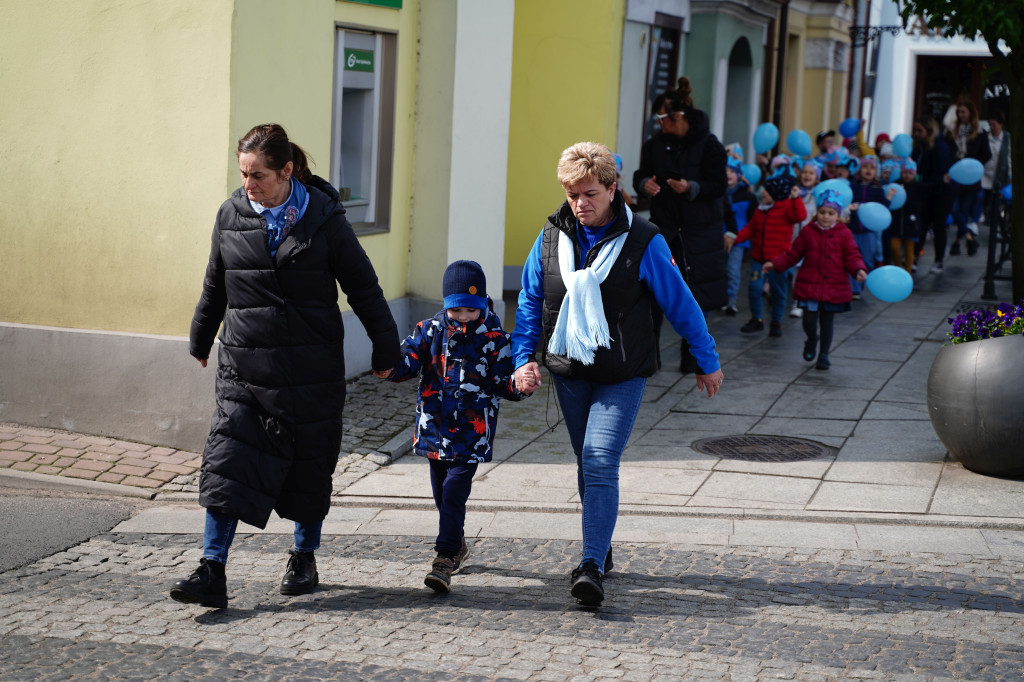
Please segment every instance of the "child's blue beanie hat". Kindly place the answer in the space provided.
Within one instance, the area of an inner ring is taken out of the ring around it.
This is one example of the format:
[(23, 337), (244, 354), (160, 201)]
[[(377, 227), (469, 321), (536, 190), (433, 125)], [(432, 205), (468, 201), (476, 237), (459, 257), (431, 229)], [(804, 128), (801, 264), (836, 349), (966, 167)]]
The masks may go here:
[(444, 305), (445, 309), (462, 307), (473, 308), (484, 310), (488, 309), (485, 276), (481, 266), (477, 262), (468, 260), (461, 260), (451, 263), (446, 269), (443, 279), (443, 287)]

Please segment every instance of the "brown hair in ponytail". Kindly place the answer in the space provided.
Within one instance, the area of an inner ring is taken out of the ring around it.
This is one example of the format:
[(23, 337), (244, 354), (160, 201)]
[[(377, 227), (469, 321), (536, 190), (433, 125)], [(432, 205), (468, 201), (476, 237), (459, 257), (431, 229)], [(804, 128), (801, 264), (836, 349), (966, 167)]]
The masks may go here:
[(301, 183), (308, 184), (312, 176), (309, 166), (308, 155), (296, 144), (290, 141), (283, 127), (277, 124), (262, 124), (254, 127), (245, 134), (238, 142), (236, 154), (247, 153), (254, 153), (260, 155), (269, 169), (280, 172), (290, 160), (293, 164), (293, 174)]
[(675, 89), (668, 90), (665, 94), (665, 106), (668, 113), (682, 112), (685, 115), (691, 111), (694, 107), (692, 96), (692, 89), (690, 80), (684, 76), (679, 78)]

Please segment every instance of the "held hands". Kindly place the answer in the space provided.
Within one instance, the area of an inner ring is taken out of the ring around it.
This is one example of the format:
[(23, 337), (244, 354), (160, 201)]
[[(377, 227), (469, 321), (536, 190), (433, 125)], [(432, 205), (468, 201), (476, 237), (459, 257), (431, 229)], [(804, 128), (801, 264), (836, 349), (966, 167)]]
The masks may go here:
[(686, 179), (675, 180), (670, 178), (666, 181), (668, 185), (675, 193), (680, 194), (687, 192), (689, 188), (689, 183)]
[(656, 176), (651, 176), (644, 184), (642, 188), (647, 195), (651, 196), (655, 196), (659, 193), (661, 188), (657, 182)]
[(856, 272), (855, 279), (859, 282), (863, 282), (867, 279), (867, 274), (865, 270), (861, 269)]
[(720, 369), (715, 372), (710, 374), (696, 374), (696, 381), (699, 392), (706, 390), (708, 398), (713, 397), (719, 390), (724, 378), (723, 371)]
[(762, 272), (770, 272), (774, 270), (774, 266), (772, 261), (765, 261), (762, 265)]
[(382, 379), (387, 379), (390, 375), (394, 368), (390, 368), (386, 370), (375, 370), (371, 373), (376, 377)]
[(542, 384), (541, 375), (538, 363), (531, 361), (516, 369), (513, 375), (515, 383), (516, 389), (523, 394), (529, 395), (536, 391)]
[(723, 238), (724, 242), (724, 246), (726, 253), (730, 252), (734, 245), (736, 241), (735, 237), (732, 237), (726, 234)]

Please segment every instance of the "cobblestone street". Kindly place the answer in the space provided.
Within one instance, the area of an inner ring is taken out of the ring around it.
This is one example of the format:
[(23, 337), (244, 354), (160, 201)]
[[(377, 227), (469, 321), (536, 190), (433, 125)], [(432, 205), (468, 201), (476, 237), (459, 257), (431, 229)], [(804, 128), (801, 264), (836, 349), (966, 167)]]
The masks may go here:
[(318, 557), (323, 584), (313, 595), (287, 599), (276, 592), (290, 537), (261, 535), (239, 536), (228, 569), (229, 609), (217, 612), (169, 601), (166, 586), (189, 573), (199, 555), (198, 535), (108, 534), (0, 577), (0, 678), (7, 680), (124, 679), (451, 679), (698, 679), (1019, 679), (1024, 665), (1023, 562), (962, 554), (918, 554), (749, 547), (615, 545), (616, 567), (607, 580), (608, 600), (597, 610), (573, 605), (566, 578), (577, 542), (481, 538), (448, 597), (438, 597), (422, 586), (430, 546), (420, 537), (328, 536)]

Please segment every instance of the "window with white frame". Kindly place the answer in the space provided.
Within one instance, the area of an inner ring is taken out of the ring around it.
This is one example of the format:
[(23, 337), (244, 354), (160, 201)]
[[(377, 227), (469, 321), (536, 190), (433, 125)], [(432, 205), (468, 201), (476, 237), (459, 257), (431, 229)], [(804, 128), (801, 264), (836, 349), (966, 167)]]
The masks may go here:
[(358, 232), (389, 230), (393, 149), (396, 48), (397, 40), (394, 34), (372, 32), (347, 28), (337, 28), (336, 40), (335, 83), (331, 163), (332, 183), (340, 190), (349, 221)]

